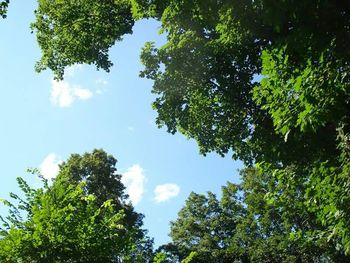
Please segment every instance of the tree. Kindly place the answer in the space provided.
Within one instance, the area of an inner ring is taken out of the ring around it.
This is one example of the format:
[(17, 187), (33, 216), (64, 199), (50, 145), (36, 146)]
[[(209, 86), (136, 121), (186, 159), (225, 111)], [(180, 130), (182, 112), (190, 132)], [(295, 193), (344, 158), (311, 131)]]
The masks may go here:
[[(345, 1), (328, 0), (306, 1), (287, 0), (275, 2), (266, 0), (242, 1), (195, 0), (191, 1), (167, 0), (153, 0), (105, 1), (101, 3), (63, 0), (51, 1), (39, 0), (36, 20), (33, 24), (43, 55), (36, 70), (52, 69), (58, 78), (62, 78), (64, 67), (76, 63), (94, 63), (99, 68), (108, 69), (111, 65), (107, 54), (108, 48), (124, 34), (130, 33), (134, 20), (145, 18), (155, 18), (162, 22), (161, 32), (167, 35), (167, 43), (158, 49), (153, 43), (146, 43), (141, 55), (145, 67), (140, 76), (154, 80), (153, 91), (157, 96), (153, 106), (158, 112), (157, 122), (159, 126), (166, 126), (169, 132), (174, 133), (178, 131), (196, 140), (203, 154), (213, 151), (223, 155), (232, 150), (234, 158), (239, 158), (249, 165), (257, 164), (264, 174), (278, 174), (277, 182), (294, 183), (290, 173), (295, 174), (303, 187), (300, 195), (308, 197), (303, 207), (310, 212), (315, 212), (318, 222), (327, 227), (318, 236), (337, 243), (340, 250), (350, 254), (350, 187), (349, 170), (350, 148), (349, 63), (350, 53), (347, 47), (349, 40), (350, 4)], [(281, 194), (271, 192), (271, 197)]]
[(135, 212), (130, 204), (126, 203), (126, 196), (123, 192), (124, 188), (120, 181), (120, 176), (115, 173), (115, 159), (101, 150), (95, 150), (91, 153), (87, 153), (82, 156), (76, 154), (71, 156), (66, 163), (61, 165), (59, 174), (50, 186), (43, 178), (44, 187), (37, 189), (31, 189), (23, 179), (18, 178), (18, 183), (24, 194), (24, 198), (11, 193), (11, 196), (17, 203), (3, 202), (10, 207), (9, 214), (6, 219), (1, 218), (4, 224), (1, 232), (0, 245), (0, 262), (149, 262), (152, 258), (152, 242), (146, 235), (145, 230), (141, 230), (142, 220), (142, 215)]
[[(317, 235), (327, 229), (317, 220), (316, 213), (306, 210), (304, 204), (307, 200), (303, 194), (303, 180), (291, 171), (289, 175), (290, 181), (284, 182), (275, 178), (277, 175), (264, 173), (262, 169), (248, 168), (241, 171), (242, 181), (239, 188), (242, 192), (242, 201), (246, 209), (246, 213), (241, 220), (234, 237), (235, 240), (239, 240), (249, 256), (250, 262), (342, 262), (346, 262), (348, 258), (343, 251), (339, 251), (335, 242), (330, 242), (325, 236), (317, 237)], [(275, 193), (275, 196), (271, 196), (270, 193)]]
[[(171, 225), (171, 242), (161, 248), (165, 261), (159, 262), (179, 262), (191, 253), (196, 253), (191, 262), (199, 263), (204, 262), (303, 262), (347, 262), (349, 257), (338, 251), (335, 242), (329, 242), (326, 237), (315, 239), (314, 234), (325, 228), (317, 221), (315, 213), (306, 211), (303, 204), (305, 198), (299, 194), (301, 186), (297, 180), (291, 185), (277, 184), (272, 175), (262, 174), (258, 169), (248, 168), (241, 171), (242, 181), (239, 185), (228, 183), (222, 189), (222, 196), (219, 201), (210, 191), (206, 195), (191, 193), (184, 206), (180, 211), (176, 220)], [(270, 192), (283, 192), (279, 199), (275, 198), (271, 200), (266, 194)]]
[(235, 196), (238, 190), (236, 186), (232, 184), (228, 184), (223, 190), (223, 197), (220, 202), (216, 198), (214, 194), (210, 192), (206, 195), (202, 195), (191, 193), (184, 206), (179, 213), (179, 217), (176, 221), (171, 223), (171, 237), (173, 242), (164, 247), (169, 251), (178, 256), (178, 260), (184, 260), (192, 251), (197, 253), (194, 262), (233, 262), (236, 260), (241, 260), (245, 257), (236, 253), (230, 253), (229, 249), (232, 245), (231, 238), (245, 210)]
[[(277, 153), (291, 156), (290, 150), (286, 153), (284, 137), (274, 133), (275, 128), (280, 131), (278, 114), (261, 109), (269, 107), (285, 110), (285, 114), (289, 114), (289, 107), (280, 103), (281, 99), (275, 101), (275, 105), (268, 106), (259, 95), (262, 84), (253, 81), (256, 74), (263, 74), (269, 76), (268, 58), (270, 54), (285, 50), (279, 60), (292, 69), (299, 69), (293, 74), (284, 74), (285, 82), (298, 83), (303, 79), (296, 79), (307, 65), (308, 61), (316, 63), (311, 68), (321, 67), (325, 70), (330, 67), (325, 54), (322, 64), (318, 63), (321, 53), (327, 52), (338, 57), (328, 56), (329, 62), (346, 73), (346, 54), (344, 46), (346, 42), (348, 4), (330, 1), (318, 1), (308, 4), (303, 4), (296, 1), (288, 1), (273, 5), (264, 0), (256, 1), (156, 1), (134, 0), (130, 2), (126, 1), (109, 1), (92, 4), (88, 1), (75, 3), (64, 1), (39, 1), (36, 21), (33, 25), (43, 52), (39, 69), (51, 68), (61, 78), (64, 67), (75, 63), (96, 63), (97, 67), (109, 68), (110, 64), (106, 51), (121, 35), (131, 32), (132, 22), (128, 22), (128, 28), (119, 28), (125, 23), (115, 23), (109, 20), (124, 17), (132, 21), (130, 7), (135, 18), (153, 17), (162, 21), (162, 31), (167, 33), (168, 43), (159, 49), (149, 43), (145, 46), (141, 58), (147, 68), (140, 74), (155, 81), (153, 92), (159, 95), (154, 105), (158, 112), (158, 124), (167, 126), (170, 132), (180, 131), (197, 140), (203, 153), (214, 150), (223, 154), (232, 148), (235, 152), (235, 156), (248, 161), (255, 160), (264, 160), (268, 157), (275, 159)], [(310, 109), (311, 103), (307, 100), (308, 96), (317, 99), (310, 91), (298, 101), (304, 104), (296, 113), (300, 115), (303, 108)], [(326, 114), (335, 102), (322, 102), (323, 96), (319, 96), (320, 102), (311, 105), (325, 105), (324, 114), (329, 120), (333, 117)], [(340, 104), (346, 98), (336, 92), (327, 100), (338, 99)], [(297, 124), (295, 120), (316, 122), (305, 118), (293, 118), (295, 127), (308, 125)], [(107, 28), (112, 27), (121, 34), (111, 35), (112, 29), (101, 30), (100, 24)], [(299, 137), (289, 133), (289, 141), (294, 140), (296, 145)], [(110, 10), (109, 19), (103, 16), (103, 10)], [(312, 71), (318, 76), (324, 75), (322, 71)], [(116, 10), (126, 10), (122, 17)], [(319, 119), (320, 125), (324, 126), (326, 120)], [(96, 54), (90, 50), (95, 47), (99, 49)], [(274, 90), (280, 86), (266, 85)], [(340, 84), (347, 79), (339, 76)], [(286, 126), (282, 131), (284, 136), (288, 130)], [(310, 145), (307, 150), (312, 150), (315, 145)], [(314, 84), (310, 83), (313, 88), (318, 90)], [(294, 98), (289, 96), (287, 102)], [(328, 32), (327, 37), (322, 32)], [(269, 147), (272, 142), (275, 147)], [(267, 92), (260, 92), (269, 96)]]
[(129, 0), (116, 0), (96, 1), (92, 0), (82, 1), (76, 1), (64, 0), (52, 1), (40, 0), (36, 13), (36, 21), (32, 26), (36, 32), (38, 43), (43, 52), (42, 59), (36, 64), (36, 69), (40, 71), (48, 67), (54, 71), (57, 78), (62, 78), (65, 67), (77, 63), (95, 64), (98, 69), (101, 68), (108, 71), (112, 64), (108, 57), (108, 50), (115, 42), (120, 40), (124, 34), (131, 33), (134, 22), (130, 10), (131, 6)]

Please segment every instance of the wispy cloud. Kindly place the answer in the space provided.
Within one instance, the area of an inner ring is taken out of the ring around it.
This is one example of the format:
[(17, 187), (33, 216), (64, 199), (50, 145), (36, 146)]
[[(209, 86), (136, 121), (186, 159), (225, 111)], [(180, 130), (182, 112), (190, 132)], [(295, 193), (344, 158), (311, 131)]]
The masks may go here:
[(108, 81), (104, 79), (100, 78), (96, 80), (95, 83), (99, 85), (107, 85), (108, 83)]
[(180, 192), (180, 187), (176, 184), (172, 184), (168, 183), (168, 184), (157, 185), (154, 191), (155, 196), (155, 200), (158, 204), (159, 203), (167, 201), (172, 198), (177, 196)]
[(76, 99), (82, 100), (86, 100), (91, 98), (94, 94), (88, 89), (83, 88), (79, 85), (72, 84), (67, 81), (60, 81), (52, 80), (51, 85), (52, 83), (51, 90), (51, 102), (55, 105), (59, 106), (60, 107), (70, 107)]
[(80, 99), (82, 100), (86, 100), (92, 97), (92, 92), (90, 90), (82, 88), (78, 86), (74, 87), (73, 88), (73, 92), (74, 96), (75, 96)]
[(63, 163), (62, 162), (58, 156), (54, 153), (51, 153), (47, 155), (40, 165), (39, 168), (41, 174), (45, 179), (50, 180), (56, 177), (59, 171), (59, 164)]
[(144, 192), (144, 185), (146, 178), (144, 174), (144, 171), (140, 165), (136, 164), (126, 170), (126, 172), (122, 174), (121, 182), (125, 185), (127, 194), (129, 195), (129, 199), (132, 203), (133, 205), (137, 205), (141, 200), (142, 196)]
[(108, 85), (108, 81), (104, 79), (100, 78), (95, 81), (95, 82), (98, 87), (97, 86), (96, 94), (100, 94), (99, 95), (105, 92), (106, 92), (107, 88), (105, 87)]

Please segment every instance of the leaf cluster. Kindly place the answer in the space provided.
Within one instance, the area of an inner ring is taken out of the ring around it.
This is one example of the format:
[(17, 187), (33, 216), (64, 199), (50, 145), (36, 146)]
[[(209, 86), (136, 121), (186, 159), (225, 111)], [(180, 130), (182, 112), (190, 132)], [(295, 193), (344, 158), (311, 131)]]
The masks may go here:
[[(0, 238), (0, 262), (7, 262), (149, 262), (152, 257), (152, 240), (147, 237), (145, 232), (142, 228), (142, 215), (135, 212), (132, 206), (126, 202), (126, 196), (123, 192), (124, 188), (120, 181), (120, 176), (115, 174), (115, 159), (101, 150), (96, 150), (81, 156), (76, 154), (71, 156), (66, 163), (61, 165), (59, 175), (50, 186), (45, 180), (44, 187), (37, 189), (31, 189), (23, 179), (18, 178), (18, 183), (24, 194), (24, 198), (14, 194), (10, 195), (14, 202), (4, 201), (2, 202), (9, 207), (9, 214), (5, 219), (1, 218), (3, 225)], [(108, 188), (116, 185), (120, 185), (112, 191)]]
[(277, 174), (263, 174), (261, 168), (247, 168), (241, 171), (242, 181), (239, 185), (228, 183), (222, 189), (222, 195), (220, 199), (210, 192), (206, 194), (199, 194), (191, 193), (184, 206), (178, 214), (178, 219), (171, 224), (171, 235), (172, 241), (168, 244), (161, 247), (161, 251), (167, 260), (159, 262), (182, 262), (192, 253), (196, 253), (191, 262), (220, 262), (224, 263), (229, 262), (345, 262), (349, 259), (344, 250), (338, 248), (336, 241), (330, 240), (325, 236), (315, 236), (327, 230), (317, 218), (315, 211), (307, 211), (304, 204), (308, 199), (302, 195), (304, 184), (297, 178), (291, 169), (288, 175), (294, 179), (285, 184), (280, 181), (276, 183), (275, 177), (282, 176)]

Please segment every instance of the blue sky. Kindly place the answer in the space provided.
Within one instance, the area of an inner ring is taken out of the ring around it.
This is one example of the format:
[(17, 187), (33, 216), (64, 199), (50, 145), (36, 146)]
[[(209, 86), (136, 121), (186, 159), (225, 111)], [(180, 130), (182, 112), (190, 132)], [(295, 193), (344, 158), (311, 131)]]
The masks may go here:
[[(202, 193), (209, 191), (220, 194), (220, 187), (228, 181), (239, 181), (237, 169), (241, 168), (241, 163), (233, 161), (230, 156), (223, 158), (213, 153), (205, 157), (200, 155), (196, 143), (180, 134), (172, 135), (155, 126), (156, 113), (150, 108), (155, 96), (151, 94), (152, 81), (137, 77), (142, 66), (139, 59), (140, 50), (146, 41), (155, 41), (159, 46), (166, 40), (157, 34), (159, 25), (156, 21), (141, 21), (134, 26), (134, 34), (125, 37), (123, 42), (119, 42), (111, 49), (110, 56), (114, 64), (110, 73), (95, 70), (92, 66), (80, 65), (68, 69), (64, 82), (57, 83), (52, 80), (52, 74), (48, 71), (38, 74), (34, 72), (34, 64), (40, 57), (40, 51), (36, 43), (34, 35), (30, 33), (29, 25), (34, 18), (33, 14), (36, 4), (34, 0), (11, 1), (8, 18), (0, 21), (0, 30), (1, 34), (0, 49), (1, 94), (0, 99), (0, 143), (1, 171), (0, 198), (7, 197), (10, 191), (18, 192), (15, 177), (22, 176), (34, 186), (38, 184), (38, 180), (31, 175), (26, 174), (26, 169), (32, 167), (40, 168), (48, 176), (53, 176), (58, 162), (67, 159), (71, 153), (82, 153), (100, 147), (118, 159), (117, 169), (124, 175), (124, 182), (129, 185), (128, 190), (137, 211), (145, 214), (145, 226), (149, 231), (149, 235), (155, 238), (156, 246), (169, 241), (169, 222), (174, 219), (191, 191)], [(0, 212), (5, 212), (1, 207)]]

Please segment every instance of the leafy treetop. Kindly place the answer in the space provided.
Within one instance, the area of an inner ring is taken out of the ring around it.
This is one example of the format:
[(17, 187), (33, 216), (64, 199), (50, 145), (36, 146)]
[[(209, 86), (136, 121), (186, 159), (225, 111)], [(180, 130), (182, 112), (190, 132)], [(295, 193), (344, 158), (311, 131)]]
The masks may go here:
[(7, 262), (141, 262), (150, 262), (152, 258), (152, 240), (147, 237), (145, 230), (141, 229), (142, 223), (142, 215), (135, 212), (132, 206), (126, 202), (126, 196), (123, 192), (124, 188), (120, 181), (120, 176), (115, 174), (115, 159), (101, 150), (95, 150), (91, 153), (87, 153), (82, 156), (75, 154), (70, 157), (67, 162), (61, 165), (59, 175), (50, 186), (44, 179), (44, 187), (32, 190), (22, 178), (17, 179), (25, 197), (10, 193), (15, 202), (3, 201), (9, 208), (9, 213), (6, 218), (0, 217), (3, 224), (0, 236), (0, 262)]

